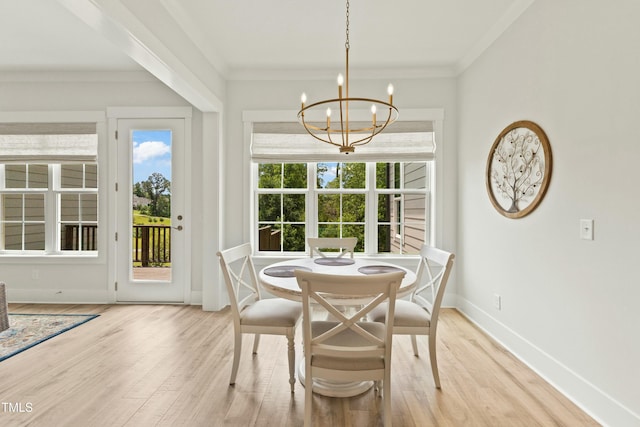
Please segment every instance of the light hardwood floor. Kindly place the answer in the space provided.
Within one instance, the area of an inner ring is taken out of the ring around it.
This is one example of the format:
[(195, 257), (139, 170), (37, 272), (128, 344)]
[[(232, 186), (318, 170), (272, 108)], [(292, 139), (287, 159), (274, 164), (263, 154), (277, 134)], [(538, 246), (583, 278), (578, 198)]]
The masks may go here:
[[(0, 363), (0, 425), (5, 426), (247, 426), (301, 426), (303, 421), (304, 389), (297, 383), (294, 395), (289, 392), (286, 350), (286, 341), (283, 337), (263, 336), (257, 357), (251, 355), (252, 337), (245, 337), (236, 386), (228, 386), (233, 351), (230, 311), (203, 312), (200, 307), (168, 305), (9, 305), (11, 313), (95, 313), (101, 316)], [(392, 396), (393, 426), (589, 426), (598, 424), (529, 369), (480, 331), (454, 309), (444, 309), (439, 324), (438, 351), (442, 389), (435, 390), (430, 370), (426, 337), (419, 337), (420, 359), (413, 356), (409, 337), (394, 337)], [(359, 396), (345, 399), (314, 396), (314, 414), (318, 426), (381, 426), (382, 403), (371, 390)], [(12, 413), (3, 408), (5, 402), (22, 405), (23, 413)], [(297, 357), (302, 352), (299, 337), (296, 343)]]

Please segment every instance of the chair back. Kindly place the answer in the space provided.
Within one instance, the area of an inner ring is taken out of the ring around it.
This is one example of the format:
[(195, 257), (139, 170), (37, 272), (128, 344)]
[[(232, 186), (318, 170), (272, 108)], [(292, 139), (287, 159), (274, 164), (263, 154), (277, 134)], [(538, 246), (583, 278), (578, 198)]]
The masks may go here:
[[(296, 270), (295, 274), (302, 292), (303, 314), (303, 338), (306, 357), (325, 356), (337, 358), (369, 358), (379, 356), (389, 360), (391, 353), (391, 343), (393, 320), (384, 324), (384, 333), (376, 333), (370, 326), (380, 327), (381, 323), (369, 322), (359, 322), (374, 308), (386, 302), (387, 312), (387, 319), (394, 319), (394, 314), (396, 294), (404, 276), (405, 272), (396, 272), (381, 274), (357, 276), (351, 275), (335, 275)], [(322, 333), (312, 335), (312, 304), (318, 304), (326, 309), (330, 318), (335, 321), (317, 322), (325, 324)], [(342, 310), (346, 300), (355, 296), (359, 300), (367, 299), (368, 303), (358, 306), (355, 314)], [(352, 339), (332, 339), (339, 334)]]
[(333, 238), (317, 238), (309, 237), (307, 240), (310, 250), (310, 257), (314, 257), (316, 255), (322, 257), (327, 257), (327, 252), (338, 252), (337, 259), (349, 254), (353, 259), (355, 247), (358, 241), (357, 237)]
[(218, 257), (219, 257), (234, 320), (239, 319), (240, 313), (244, 307), (250, 305), (261, 298), (256, 271), (252, 259), (252, 248), (250, 243), (246, 243), (238, 246), (217, 252)]
[(410, 300), (422, 307), (430, 314), (432, 327), (436, 325), (444, 293), (453, 264), (455, 255), (446, 251), (433, 247), (424, 244), (420, 253), (420, 259), (416, 274), (418, 285), (411, 295)]

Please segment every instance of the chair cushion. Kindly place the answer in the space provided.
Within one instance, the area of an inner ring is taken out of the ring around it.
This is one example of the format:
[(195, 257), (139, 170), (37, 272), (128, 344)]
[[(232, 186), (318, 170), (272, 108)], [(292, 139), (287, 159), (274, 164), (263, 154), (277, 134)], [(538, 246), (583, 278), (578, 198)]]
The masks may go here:
[[(430, 327), (430, 314), (425, 309), (414, 303), (406, 300), (397, 300), (395, 308), (394, 327)], [(387, 308), (385, 304), (382, 304), (371, 311), (370, 315), (370, 319), (375, 322), (384, 322)]]
[(241, 324), (246, 325), (269, 326), (279, 326), (286, 327), (295, 326), (302, 314), (302, 307), (301, 303), (280, 298), (271, 298), (259, 300), (244, 309), (240, 314)]
[[(361, 370), (384, 369), (384, 361), (382, 357), (354, 358), (349, 358), (335, 357), (323, 355), (313, 355), (311, 363), (315, 366), (327, 369), (355, 371)], [(370, 346), (374, 344), (349, 328), (330, 338), (323, 342), (323, 344), (341, 346)], [(374, 322), (357, 322), (361, 327), (373, 335), (384, 340), (385, 325)], [(311, 326), (312, 330), (312, 336), (317, 336), (325, 332), (335, 326), (339, 322), (325, 321), (313, 321)]]

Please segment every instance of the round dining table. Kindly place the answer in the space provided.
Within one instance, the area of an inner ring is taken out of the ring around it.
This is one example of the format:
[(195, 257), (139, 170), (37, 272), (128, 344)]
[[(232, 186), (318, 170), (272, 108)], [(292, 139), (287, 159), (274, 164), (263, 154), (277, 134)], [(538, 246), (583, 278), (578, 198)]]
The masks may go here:
[[(400, 270), (404, 271), (405, 275), (397, 294), (397, 298), (401, 298), (412, 292), (415, 286), (416, 276), (413, 271), (391, 263), (376, 260), (357, 258), (303, 258), (283, 261), (268, 265), (259, 271), (259, 280), (262, 287), (275, 296), (297, 301), (301, 301), (301, 292), (294, 274), (294, 269), (300, 269), (327, 274), (344, 275), (359, 275), (385, 273)], [(346, 298), (343, 305), (359, 305), (361, 301)]]
[[(328, 258), (302, 258), (283, 261), (268, 265), (259, 271), (259, 280), (262, 288), (275, 296), (297, 301), (301, 301), (302, 294), (297, 282), (294, 271), (300, 269), (328, 274), (343, 275), (360, 275), (385, 273), (401, 270), (406, 272), (397, 294), (398, 299), (411, 293), (416, 285), (416, 275), (413, 271), (391, 263), (368, 259), (356, 258)], [(313, 392), (323, 395), (334, 397), (348, 397), (360, 394), (372, 387), (373, 381), (349, 382), (338, 382), (314, 378), (313, 385)], [(325, 297), (346, 307), (352, 306), (356, 307), (361, 304), (365, 304), (368, 300), (362, 300), (355, 297), (338, 299), (329, 295)], [(301, 383), (305, 385), (304, 364), (303, 360), (298, 367), (298, 377)]]

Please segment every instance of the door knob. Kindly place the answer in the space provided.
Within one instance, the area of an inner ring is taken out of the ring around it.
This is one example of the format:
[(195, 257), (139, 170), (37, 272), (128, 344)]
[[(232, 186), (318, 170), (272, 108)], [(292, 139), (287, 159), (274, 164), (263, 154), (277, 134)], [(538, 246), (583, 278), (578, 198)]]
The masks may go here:
[(180, 231), (183, 230), (183, 226), (181, 225), (179, 225), (175, 227), (171, 227), (173, 228)]

